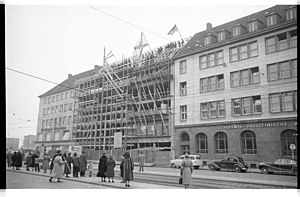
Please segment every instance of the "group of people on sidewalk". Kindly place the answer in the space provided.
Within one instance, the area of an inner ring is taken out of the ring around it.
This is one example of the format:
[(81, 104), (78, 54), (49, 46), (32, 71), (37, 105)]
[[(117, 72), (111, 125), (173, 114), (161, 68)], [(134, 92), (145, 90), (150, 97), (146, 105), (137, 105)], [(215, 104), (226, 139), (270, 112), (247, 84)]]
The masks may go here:
[(23, 157), (20, 151), (12, 151), (12, 148), (10, 148), (10, 149), (6, 154), (6, 158), (8, 166), (8, 168), (12, 167), (13, 169), (20, 170), (20, 167), (22, 167), (22, 163)]

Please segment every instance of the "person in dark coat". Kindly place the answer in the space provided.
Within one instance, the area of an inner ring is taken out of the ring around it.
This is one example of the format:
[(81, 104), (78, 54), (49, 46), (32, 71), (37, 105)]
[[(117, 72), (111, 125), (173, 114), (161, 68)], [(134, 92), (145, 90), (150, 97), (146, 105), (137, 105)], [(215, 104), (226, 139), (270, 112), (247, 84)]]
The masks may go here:
[(15, 168), (17, 156), (17, 152), (14, 152), (13, 156), (12, 154), (12, 166), (14, 170)]
[(72, 160), (71, 153), (69, 152), (65, 159), (66, 159), (66, 163), (64, 171), (64, 174), (67, 176), (65, 177), (69, 177), (69, 174), (71, 174), (71, 166)]
[[(123, 167), (124, 166), (120, 165), (120, 175), (122, 178), (122, 179), (121, 183), (125, 183), (124, 177), (123, 174)], [(125, 155), (124, 153), (121, 160), (121, 164), (124, 159)]]
[(12, 157), (13, 155), (10, 149), (7, 154), (7, 158), (6, 156), (7, 160), (7, 162), (9, 169), (11, 167), (12, 161)]
[(22, 167), (22, 161), (23, 163), (22, 155), (20, 151), (19, 150), (16, 154), (16, 159), (15, 164), (16, 170), (20, 170), (20, 167)]
[(134, 165), (129, 153), (127, 152), (126, 151), (124, 158), (121, 163), (120, 165), (122, 166), (123, 170), (123, 178), (125, 181), (125, 185), (126, 187), (130, 187), (129, 182), (133, 180), (133, 173)]
[(115, 164), (116, 164), (114, 160), (112, 155), (110, 155), (108, 160), (107, 161), (107, 172), (108, 182), (110, 182), (110, 177), (112, 180), (113, 183), (114, 181), (113, 179), (115, 175), (114, 170)]
[(29, 171), (30, 169), (28, 168), (30, 168), (32, 164), (31, 165), (32, 159), (31, 160), (32, 155), (30, 151), (29, 154), (26, 158), (25, 160), (26, 166), (26, 170)]
[(32, 171), (36, 169), (37, 167), (36, 168), (36, 164), (35, 161), (37, 157), (38, 159), (38, 154), (37, 156), (36, 152), (34, 152), (31, 157), (32, 161), (31, 166), (32, 167)]
[(105, 178), (106, 178), (105, 174), (107, 171), (107, 158), (105, 154), (104, 152), (99, 160), (99, 162), (98, 169), (100, 173), (99, 173), (101, 178), (101, 182), (106, 182)]
[(80, 169), (80, 158), (78, 157), (76, 152), (75, 152), (72, 158), (73, 166), (73, 177), (78, 177), (78, 173)]
[(85, 176), (85, 172), (87, 169), (87, 154), (86, 156), (85, 151), (83, 151), (79, 158), (80, 158), (80, 176), (84, 177)]

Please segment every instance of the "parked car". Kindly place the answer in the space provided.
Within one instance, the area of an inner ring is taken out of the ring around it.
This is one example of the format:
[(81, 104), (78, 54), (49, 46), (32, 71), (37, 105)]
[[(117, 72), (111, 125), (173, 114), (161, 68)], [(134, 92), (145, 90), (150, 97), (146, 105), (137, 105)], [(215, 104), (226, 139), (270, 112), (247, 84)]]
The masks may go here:
[(273, 162), (263, 162), (258, 165), (258, 167), (262, 172), (263, 174), (274, 173), (288, 174), (297, 175), (297, 161), (292, 159), (277, 159), (277, 160), (272, 163)]
[(248, 166), (246, 162), (240, 157), (235, 156), (231, 156), (223, 159), (219, 161), (214, 161), (208, 165), (208, 168), (213, 171), (214, 170), (218, 171), (221, 170), (229, 170), (237, 172), (245, 172), (248, 170)]
[[(198, 155), (189, 155), (189, 158), (192, 160), (193, 166), (195, 169), (199, 169), (200, 166), (203, 167), (203, 161), (199, 158), (202, 158)], [(185, 156), (186, 155), (182, 155), (178, 158), (170, 161), (172, 169), (173, 168), (178, 168), (176, 167), (180, 168), (182, 162)]]

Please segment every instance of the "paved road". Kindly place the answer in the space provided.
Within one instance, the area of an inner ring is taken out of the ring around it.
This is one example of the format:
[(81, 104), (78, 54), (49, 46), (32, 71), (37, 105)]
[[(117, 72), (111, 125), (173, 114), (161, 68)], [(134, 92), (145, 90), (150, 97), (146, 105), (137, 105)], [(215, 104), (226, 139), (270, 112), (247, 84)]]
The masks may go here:
[(48, 177), (32, 175), (33, 174), (25, 174), (12, 171), (6, 171), (6, 188), (9, 189), (107, 189), (108, 187), (103, 186), (77, 182), (64, 180), (60, 183), (54, 182), (50, 183), (48, 179), (50, 179)]

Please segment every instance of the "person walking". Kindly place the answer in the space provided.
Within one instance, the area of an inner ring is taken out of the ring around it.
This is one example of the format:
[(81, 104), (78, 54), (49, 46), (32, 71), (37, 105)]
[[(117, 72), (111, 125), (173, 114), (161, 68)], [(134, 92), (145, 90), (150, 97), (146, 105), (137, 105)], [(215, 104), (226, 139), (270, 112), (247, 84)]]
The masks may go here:
[(58, 150), (57, 150), (51, 161), (50, 165), (49, 169), (50, 167), (50, 175), (53, 170), (54, 166), (54, 161), (55, 159), (58, 155)]
[(90, 178), (92, 176), (93, 166), (93, 162), (91, 161), (89, 161), (88, 169), (89, 175)]
[(85, 151), (83, 151), (79, 158), (80, 158), (80, 176), (84, 177), (85, 176), (85, 172), (87, 169), (87, 154), (86, 156)]
[(16, 159), (15, 164), (16, 170), (20, 170), (20, 167), (22, 167), (22, 161), (23, 163), (22, 155), (20, 151), (19, 150), (16, 154)]
[(145, 156), (143, 153), (144, 152), (141, 152), (138, 157), (139, 167), (139, 171), (141, 171), (139, 172), (144, 171)]
[(32, 162), (31, 163), (32, 171), (35, 170), (36, 172), (36, 166), (35, 159), (39, 156), (35, 153), (37, 152), (33, 152), (32, 157), (31, 155)]
[(113, 183), (114, 181), (114, 179), (113, 179), (115, 175), (114, 170), (114, 168), (116, 164), (114, 160), (112, 155), (110, 155), (107, 161), (107, 172), (108, 182), (110, 182), (110, 177), (112, 180)]
[(44, 173), (47, 173), (48, 168), (49, 170), (49, 165), (51, 157), (50, 157), (48, 153), (45, 153), (43, 159), (42, 165), (43, 167)]
[(31, 160), (32, 155), (30, 151), (29, 154), (26, 158), (25, 160), (26, 166), (26, 170), (29, 171), (30, 171), (29, 167), (30, 168), (32, 164), (32, 158)]
[(35, 156), (35, 170), (36, 172), (40, 172), (39, 160), (41, 159), (39, 157), (38, 154), (36, 158)]
[[(119, 183), (125, 183), (123, 170), (123, 166), (121, 165), (120, 166), (120, 176), (122, 179), (123, 180)], [(124, 160), (125, 154), (125, 152), (121, 158), (121, 164), (122, 162)]]
[(187, 188), (188, 190), (190, 183), (191, 185), (192, 179), (193, 165), (191, 160), (190, 159), (188, 154), (185, 154), (185, 157), (183, 161), (182, 162), (181, 167), (180, 171), (181, 169), (182, 179), (182, 184), (184, 184), (186, 190)]
[(61, 181), (60, 180), (63, 175), (63, 163), (64, 165), (65, 161), (63, 161), (61, 156), (62, 156), (61, 152), (59, 149), (57, 152), (57, 156), (55, 158), (53, 162), (54, 166), (53, 164), (53, 169), (50, 175), (50, 177), (49, 181), (52, 182), (52, 179), (55, 178), (57, 179), (57, 182), (63, 182)]
[(72, 161), (71, 152), (69, 152), (66, 157), (65, 159), (66, 161), (66, 165), (64, 170), (64, 174), (66, 174), (66, 177), (70, 177), (69, 174), (71, 174), (71, 165)]
[(7, 159), (8, 168), (10, 168), (12, 163), (12, 157), (13, 155), (11, 150), (11, 148), (8, 152), (6, 157)]
[(124, 159), (122, 161), (120, 165), (122, 166), (123, 170), (123, 177), (125, 182), (125, 186), (128, 187), (130, 187), (129, 182), (133, 180), (133, 175), (134, 165), (129, 153), (127, 151), (124, 155)]
[(12, 156), (12, 162), (11, 166), (12, 166), (14, 170), (15, 168), (17, 156), (17, 152), (15, 150), (14, 153)]
[(78, 177), (78, 175), (80, 168), (80, 158), (78, 157), (76, 152), (75, 152), (72, 158), (73, 166), (73, 177)]
[(102, 155), (100, 159), (99, 160), (98, 171), (100, 172), (99, 174), (101, 178), (101, 182), (106, 182), (105, 177), (106, 179), (106, 175), (105, 175), (107, 171), (107, 158), (105, 154), (106, 153), (102, 153)]

